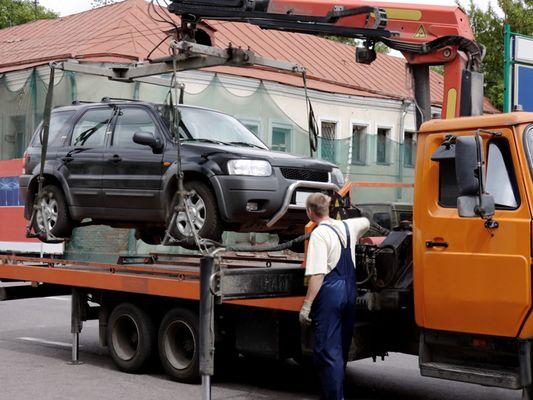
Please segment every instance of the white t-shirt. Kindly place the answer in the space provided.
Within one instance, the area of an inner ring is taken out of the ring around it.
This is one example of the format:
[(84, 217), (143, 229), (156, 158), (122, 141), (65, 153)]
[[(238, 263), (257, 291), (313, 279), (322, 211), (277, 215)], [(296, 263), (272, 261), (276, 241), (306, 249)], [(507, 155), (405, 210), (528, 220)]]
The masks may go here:
[[(339, 238), (332, 229), (323, 225), (331, 225), (339, 234), (341, 238), (343, 247), (346, 245), (346, 229), (342, 221), (330, 219), (322, 222), (315, 228), (310, 237), (307, 250), (306, 267), (305, 275), (327, 274), (335, 268), (340, 258), (341, 252), (341, 245), (339, 242)], [(344, 220), (348, 226), (350, 233), (350, 240), (352, 257), (355, 266), (355, 247), (359, 239), (370, 227), (370, 221), (366, 218), (353, 218)]]

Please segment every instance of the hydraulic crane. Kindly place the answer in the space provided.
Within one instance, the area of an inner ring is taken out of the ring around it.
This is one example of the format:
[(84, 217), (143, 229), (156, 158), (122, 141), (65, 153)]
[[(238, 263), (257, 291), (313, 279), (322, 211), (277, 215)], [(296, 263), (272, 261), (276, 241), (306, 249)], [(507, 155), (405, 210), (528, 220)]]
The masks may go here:
[(442, 119), (483, 114), (483, 76), (480, 72), (484, 49), (476, 43), (466, 13), (458, 6), (441, 6), (350, 0), (175, 0), (168, 6), (169, 12), (182, 16), (181, 34), (185, 37), (193, 38), (198, 21), (205, 19), (250, 23), (262, 28), (312, 34), (332, 35), (350, 37), (364, 40), (363, 46), (356, 48), (356, 60), (361, 63), (370, 64), (376, 57), (375, 43), (381, 42), (393, 49), (400, 51), (406, 58), (412, 74), (418, 128), (424, 121), (431, 119), (431, 106), (429, 74), (429, 66), (444, 65), (444, 88), (442, 110)]

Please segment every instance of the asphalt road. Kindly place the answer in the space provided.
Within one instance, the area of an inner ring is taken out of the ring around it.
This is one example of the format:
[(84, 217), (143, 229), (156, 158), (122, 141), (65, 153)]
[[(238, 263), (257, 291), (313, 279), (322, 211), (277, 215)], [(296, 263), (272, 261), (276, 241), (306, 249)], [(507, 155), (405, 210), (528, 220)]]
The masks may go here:
[[(105, 349), (98, 346), (97, 321), (86, 322), (80, 338), (80, 357), (84, 364), (76, 366), (68, 365), (71, 353), (70, 340), (70, 302), (68, 297), (48, 298), (0, 302), (0, 399), (79, 400), (121, 399), (136, 400), (159, 399), (186, 400), (200, 398), (200, 386), (175, 383), (167, 379), (156, 365), (148, 374), (136, 375), (121, 373), (114, 366)], [(521, 394), (517, 392), (426, 378), (419, 376), (416, 357), (394, 354), (383, 362), (360, 361), (348, 365), (346, 399), (382, 400), (386, 399), (405, 400), (519, 400)], [(260, 360), (243, 359), (219, 372), (213, 387), (213, 399), (257, 400), (276, 399), (282, 400), (317, 399), (317, 389), (316, 376), (288, 361), (283, 363)]]

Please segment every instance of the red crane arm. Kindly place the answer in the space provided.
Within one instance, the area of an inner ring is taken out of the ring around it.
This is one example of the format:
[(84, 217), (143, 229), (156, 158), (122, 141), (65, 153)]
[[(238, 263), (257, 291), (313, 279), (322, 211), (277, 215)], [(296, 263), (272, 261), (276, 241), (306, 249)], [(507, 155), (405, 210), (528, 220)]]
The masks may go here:
[(445, 65), (442, 117), (447, 118), (482, 113), (482, 94), (482, 75), (478, 72), (481, 66), (482, 50), (476, 43), (466, 14), (460, 7), (353, 0), (172, 0), (168, 11), (181, 15), (184, 26), (195, 27), (196, 22), (203, 18), (252, 23), (263, 28), (305, 33), (337, 35), (365, 39), (366, 48), (356, 52), (358, 62), (371, 63), (375, 57), (373, 47), (376, 42), (382, 42), (392, 48), (401, 51), (410, 65), (414, 77), (415, 97), (420, 111), (417, 119), (419, 123), (431, 118), (431, 105), (429, 93), (429, 65)]

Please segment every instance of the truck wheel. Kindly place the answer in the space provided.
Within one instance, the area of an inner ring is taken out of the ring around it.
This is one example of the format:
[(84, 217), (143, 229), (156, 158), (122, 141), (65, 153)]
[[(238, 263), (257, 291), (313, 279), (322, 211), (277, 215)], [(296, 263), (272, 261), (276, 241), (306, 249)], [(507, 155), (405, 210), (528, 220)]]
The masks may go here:
[(151, 319), (146, 312), (134, 305), (129, 303), (122, 303), (113, 310), (109, 318), (107, 329), (107, 342), (112, 359), (120, 370), (133, 373), (141, 370), (150, 358), (152, 354), (155, 342), (155, 328)]
[[(61, 240), (46, 240), (45, 230), (45, 223), (47, 224), (49, 232), (58, 239), (69, 238), (72, 232), (73, 226), (69, 216), (67, 207), (64, 195), (61, 189), (54, 185), (47, 185), (43, 188), (40, 198), (36, 194), (35, 204), (40, 206), (37, 210), (34, 220), (33, 227), (35, 232), (41, 234), (41, 241), (54, 243), (61, 242)], [(42, 210), (45, 209), (44, 216)]]
[(168, 312), (163, 319), (159, 331), (158, 339), (159, 351), (161, 362), (165, 370), (172, 380), (190, 383), (199, 381), (199, 345), (198, 316), (189, 310), (181, 308), (177, 308)]
[[(189, 205), (190, 218), (200, 238), (210, 239), (216, 241), (220, 241), (222, 233), (222, 222), (218, 212), (217, 203), (212, 191), (204, 182), (197, 181), (184, 182), (185, 190), (190, 192)], [(196, 249), (196, 245), (188, 219), (185, 212), (180, 212), (177, 216), (174, 224), (170, 228), (173, 237), (179, 241), (180, 246), (190, 249)], [(177, 205), (178, 199), (178, 193), (176, 193), (171, 203), (173, 208)], [(169, 224), (171, 221), (173, 210), (169, 214)]]

